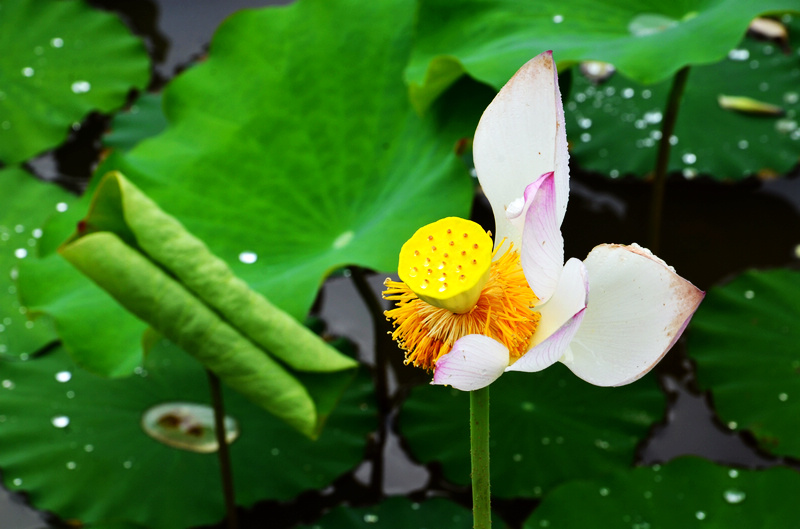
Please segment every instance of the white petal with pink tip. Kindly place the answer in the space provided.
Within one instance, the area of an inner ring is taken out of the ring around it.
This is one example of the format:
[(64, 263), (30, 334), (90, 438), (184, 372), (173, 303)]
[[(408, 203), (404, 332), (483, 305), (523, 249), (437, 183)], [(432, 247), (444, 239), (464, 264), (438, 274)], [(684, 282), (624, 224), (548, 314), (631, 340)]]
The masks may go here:
[(506, 238), (518, 248), (522, 237), (512, 226), (505, 213), (508, 206), (522, 194), (527, 185), (546, 172), (555, 171), (557, 224), (560, 225), (565, 213), (568, 197), (568, 159), (563, 110), (557, 79), (557, 74), (551, 52), (545, 52), (532, 59), (521, 68), (501, 90), (483, 114), (475, 134), (473, 156), (478, 178), (494, 212), (496, 227), (496, 245)]
[(539, 303), (546, 303), (556, 289), (564, 264), (564, 241), (556, 217), (555, 188), (554, 176), (552, 172), (543, 175), (525, 189), (525, 219), (522, 235), (521, 262), (528, 284), (539, 299)]
[(589, 299), (583, 321), (570, 346), (570, 351), (562, 360), (576, 375), (590, 383), (601, 386), (617, 386), (633, 382), (645, 374), (666, 354), (685, 328), (704, 296), (701, 291), (648, 251), (638, 246), (600, 245), (593, 249), (584, 262), (588, 272), (590, 288)]
[(431, 384), (448, 385), (463, 391), (472, 391), (489, 385), (503, 373), (509, 362), (509, 353), (506, 347), (493, 339), (483, 335), (474, 334), (466, 336), (456, 341), (451, 351), (438, 359), (434, 371), (434, 378)]
[(538, 307), (541, 317), (529, 351), (508, 367), (505, 371), (518, 371), (533, 372), (542, 370), (557, 362), (568, 348), (571, 341), (582, 323), (589, 293), (589, 284), (585, 267), (580, 260), (573, 258), (566, 263), (558, 283), (558, 287), (549, 302)]

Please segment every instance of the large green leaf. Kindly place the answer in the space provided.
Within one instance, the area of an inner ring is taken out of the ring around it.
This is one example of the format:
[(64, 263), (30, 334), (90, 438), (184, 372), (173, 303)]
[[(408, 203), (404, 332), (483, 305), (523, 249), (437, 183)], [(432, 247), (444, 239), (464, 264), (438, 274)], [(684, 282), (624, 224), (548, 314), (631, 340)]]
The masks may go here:
[[(79, 225), (78, 230), (58, 252), (129, 311), (190, 353), (225, 382), (271, 412), (310, 436), (318, 434), (320, 422), (313, 400), (304, 386), (266, 351), (296, 371), (319, 373), (340, 371), (356, 367), (355, 361), (340, 353), (234, 276), (225, 262), (210, 253), (207, 247), (118, 173), (109, 173), (96, 190), (89, 213)], [(103, 356), (116, 356), (116, 351), (107, 351)]]
[[(426, 529), (440, 528), (457, 529), (467, 529), (473, 527), (473, 519), (470, 511), (444, 498), (432, 498), (420, 503), (411, 501), (405, 498), (393, 497), (373, 506), (360, 508), (342, 506), (335, 508), (313, 524), (301, 526), (297, 529), (411, 529), (415, 528)], [(493, 527), (500, 529), (505, 527), (501, 520), (493, 519)]]
[(723, 529), (734, 527), (769, 529), (778, 529), (797, 526), (796, 498), (800, 492), (800, 475), (794, 469), (782, 468), (755, 471), (726, 468), (698, 458), (682, 458), (663, 465), (636, 468), (629, 471), (591, 480), (572, 482), (559, 487), (546, 497), (525, 525), (525, 529), (593, 527), (608, 529), (622, 528), (649, 529), (690, 529), (694, 528)]
[(762, 272), (749, 271), (724, 286), (711, 289), (691, 323), (688, 346), (690, 355), (697, 364), (697, 380), (703, 390), (710, 390), (719, 417), (732, 428), (752, 431), (762, 447), (776, 454), (800, 457), (800, 440), (797, 435), (800, 425), (800, 329), (797, 324), (800, 314), (800, 272), (780, 269)]
[[(773, 44), (747, 39), (720, 63), (691, 68), (674, 134), (669, 170), (683, 172), (688, 178), (702, 173), (720, 179), (740, 178), (755, 174), (770, 176), (787, 173), (800, 159), (800, 129), (797, 122), (800, 111), (800, 57), (796, 54), (785, 55)], [(653, 170), (662, 127), (662, 118), (671, 81), (645, 87), (617, 73), (598, 87), (576, 72), (567, 105), (567, 127), (571, 142), (571, 153), (582, 167), (613, 176), (632, 174), (645, 177)], [(784, 115), (762, 115), (721, 108), (718, 98), (723, 95), (749, 98), (778, 106), (784, 110)], [(793, 23), (792, 28), (800, 31), (800, 23)]]
[(108, 13), (92, 9), (79, 0), (0, 0), (0, 83), (0, 161), (8, 164), (23, 161), (42, 151), (56, 146), (66, 138), (70, 125), (80, 120), (91, 110), (110, 111), (124, 104), (130, 88), (144, 88), (149, 78), (149, 60), (142, 42), (131, 34), (118, 18)]
[(13, 356), (28, 355), (56, 338), (51, 328), (43, 323), (29, 320), (26, 315), (27, 309), (18, 301), (16, 280), (20, 266), (25, 261), (35, 259), (39, 239), (42, 235), (41, 226), (49, 217), (63, 213), (74, 203), (74, 196), (54, 185), (38, 181), (21, 168), (12, 167), (0, 171), (0, 293), (0, 356), (7, 354)]
[(770, 0), (759, 2), (744, 0), (659, 1), (615, 0), (610, 1), (574, 0), (555, 2), (540, 0), (462, 0), (456, 3), (450, 0), (421, 0), (418, 35), (411, 62), (406, 73), (415, 103), (422, 109), (463, 72), (498, 89), (507, 81), (520, 66), (542, 51), (552, 49), (556, 59), (562, 67), (578, 61), (595, 60), (609, 62), (628, 77), (642, 83), (654, 83), (668, 78), (685, 65), (706, 64), (720, 60), (739, 42), (750, 21), (761, 13), (800, 10), (796, 0)]
[[(217, 455), (179, 449), (156, 440), (143, 431), (142, 419), (145, 412), (162, 403), (188, 402), (208, 405), (208, 382), (203, 369), (185, 353), (163, 341), (153, 349), (139, 375), (120, 380), (98, 378), (76, 367), (62, 350), (28, 362), (4, 362), (0, 369), (6, 382), (0, 389), (0, 465), (6, 485), (12, 490), (25, 490), (34, 506), (87, 523), (112, 520), (133, 522), (152, 529), (184, 527), (215, 523), (225, 515)], [(318, 441), (310, 441), (234, 392), (225, 391), (226, 414), (238, 421), (238, 437), (230, 446), (237, 503), (246, 506), (266, 497), (285, 501), (305, 490), (322, 488), (361, 461), (368, 432), (376, 427), (371, 380), (364, 372), (347, 391)]]
[(354, 0), (302, 0), (289, 7), (244, 11), (228, 19), (214, 36), (208, 60), (175, 79), (164, 93), (164, 109), (170, 124), (164, 133), (141, 143), (118, 162), (119, 170), (233, 266), (238, 275), (298, 319), (305, 315), (326, 273), (343, 265), (356, 264), (374, 269), (393, 270), (401, 244), (421, 225), (448, 215), (467, 216), (473, 190), (467, 171), (452, 150), (467, 121), (472, 127), (483, 107), (460, 106), (444, 129), (433, 119), (421, 120), (409, 105), (401, 74), (409, 56), (415, 3), (410, 0), (365, 3)]
[[(508, 373), (491, 386), (491, 455), (492, 493), (503, 497), (540, 496), (555, 485), (570, 479), (602, 475), (632, 465), (637, 444), (645, 437), (650, 426), (662, 416), (665, 402), (653, 376), (634, 384), (618, 388), (602, 388), (590, 385), (574, 376), (560, 363), (545, 371), (529, 374)], [(400, 417), (400, 426), (415, 456), (423, 462), (440, 461), (449, 480), (465, 484), (469, 481), (469, 434), (468, 421), (469, 395), (465, 392), (433, 386), (416, 387), (404, 405)]]

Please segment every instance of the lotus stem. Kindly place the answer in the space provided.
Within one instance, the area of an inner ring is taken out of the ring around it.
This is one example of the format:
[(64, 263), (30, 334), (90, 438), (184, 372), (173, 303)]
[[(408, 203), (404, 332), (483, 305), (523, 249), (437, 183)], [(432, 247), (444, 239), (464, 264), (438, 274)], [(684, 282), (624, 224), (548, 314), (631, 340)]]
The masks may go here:
[(489, 445), (489, 386), (470, 392), (470, 421), (471, 471), (472, 488), (474, 529), (491, 529)]
[(668, 168), (671, 146), (670, 139), (673, 135), (680, 105), (689, 72), (689, 66), (685, 66), (675, 74), (669, 94), (662, 124), (661, 137), (659, 142), (655, 170), (651, 204), (649, 230), (649, 249), (656, 253), (660, 252), (660, 242), (661, 222), (665, 191), (666, 177)]
[(239, 527), (235, 498), (229, 448), (226, 437), (225, 418), (225, 412), (220, 381), (216, 374), (207, 369), (211, 397), (214, 414), (214, 427), (218, 448), (217, 452), (220, 466), (223, 490), (226, 508), (227, 529), (238, 529)]

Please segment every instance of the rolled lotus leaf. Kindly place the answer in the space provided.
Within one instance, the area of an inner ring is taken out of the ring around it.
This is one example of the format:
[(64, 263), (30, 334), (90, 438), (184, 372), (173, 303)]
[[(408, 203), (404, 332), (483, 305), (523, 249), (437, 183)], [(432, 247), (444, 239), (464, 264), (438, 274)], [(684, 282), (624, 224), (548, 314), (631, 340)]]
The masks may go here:
[(339, 393), (343, 376), (333, 385), (316, 377), (302, 376), (302, 380), (322, 385), (324, 396), (312, 387), (309, 391), (292, 371), (322, 374), (347, 370), (358, 366), (355, 361), (335, 349), (236, 277), (226, 263), (211, 253), (204, 243), (188, 233), (178, 221), (168, 215), (119, 173), (108, 173), (97, 187), (87, 218), (79, 223), (78, 230), (60, 248), (61, 255), (112, 296), (127, 310), (150, 325), (153, 330), (179, 345), (229, 385), (308, 436), (315, 437), (321, 427), (321, 417), (314, 400), (321, 399), (324, 408), (330, 408), (330, 392)]

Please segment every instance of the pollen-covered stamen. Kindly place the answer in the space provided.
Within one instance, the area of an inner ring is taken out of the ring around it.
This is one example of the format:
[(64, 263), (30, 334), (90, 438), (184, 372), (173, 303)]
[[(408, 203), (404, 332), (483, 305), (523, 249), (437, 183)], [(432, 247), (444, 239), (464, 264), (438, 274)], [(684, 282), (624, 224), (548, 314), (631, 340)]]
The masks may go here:
[(402, 281), (421, 299), (431, 305), (461, 314), (470, 311), (478, 301), (481, 291), (488, 280), (492, 257), (492, 239), (476, 222), (454, 217), (449, 217), (420, 228), (403, 246), (400, 253), (398, 273)]

